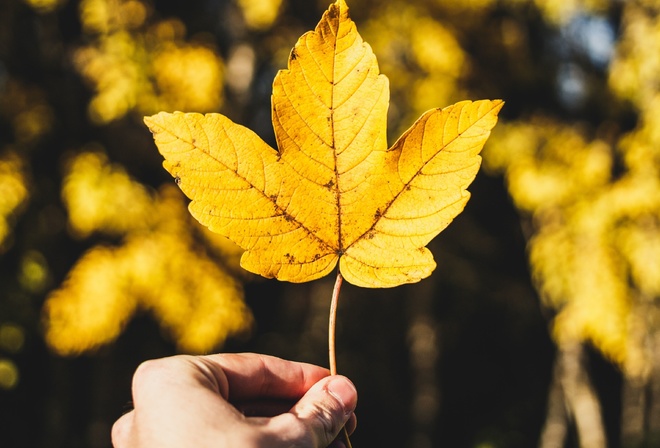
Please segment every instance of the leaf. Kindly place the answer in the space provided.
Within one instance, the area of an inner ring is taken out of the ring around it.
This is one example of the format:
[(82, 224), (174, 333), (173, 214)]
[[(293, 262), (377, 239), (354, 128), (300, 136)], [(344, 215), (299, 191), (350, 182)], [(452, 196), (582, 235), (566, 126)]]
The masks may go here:
[(202, 224), (234, 241), (245, 250), (240, 263), (245, 269), (263, 276), (300, 283), (325, 276), (338, 264), (347, 282), (366, 287), (390, 287), (417, 281), (430, 275), (436, 265), (426, 245), (462, 211), (470, 195), (466, 190), (480, 168), (480, 151), (497, 120), (503, 101), (461, 102), (447, 108), (428, 111), (388, 150), (386, 138), (386, 123), (389, 98), (388, 79), (379, 73), (375, 55), (358, 33), (344, 1), (339, 0), (326, 11), (316, 29), (303, 35), (291, 52), (288, 69), (278, 72), (273, 85), (273, 123), (279, 151), (274, 150), (250, 130), (219, 114), (163, 113), (144, 118), (165, 161), (164, 165), (191, 200), (190, 211)]

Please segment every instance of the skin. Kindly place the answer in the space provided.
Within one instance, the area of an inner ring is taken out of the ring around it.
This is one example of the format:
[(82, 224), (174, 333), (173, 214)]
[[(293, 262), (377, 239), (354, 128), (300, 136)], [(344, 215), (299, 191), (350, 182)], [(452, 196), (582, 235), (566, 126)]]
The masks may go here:
[(114, 448), (179, 448), (183, 447), (208, 448), (240, 447), (251, 448), (300, 448), (343, 447), (343, 443), (337, 437), (344, 425), (351, 433), (357, 424), (354, 413), (357, 402), (357, 392), (351, 381), (341, 375), (329, 376), (329, 370), (314, 365), (289, 361), (265, 355), (251, 354), (217, 354), (206, 356), (178, 356), (148, 361), (140, 365), (134, 375), (132, 388), (134, 409), (117, 420), (112, 429), (112, 439)]

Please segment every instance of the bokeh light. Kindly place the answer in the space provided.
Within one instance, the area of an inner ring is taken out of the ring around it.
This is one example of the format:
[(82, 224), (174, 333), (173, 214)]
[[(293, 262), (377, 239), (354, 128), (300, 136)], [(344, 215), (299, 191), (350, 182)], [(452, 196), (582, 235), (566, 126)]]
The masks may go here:
[(0, 389), (9, 390), (13, 389), (18, 385), (19, 381), (19, 372), (15, 364), (10, 360), (4, 358), (0, 358)]
[(238, 0), (238, 3), (242, 10), (244, 17), (244, 19), (248, 27), (257, 30), (262, 30), (270, 27), (279, 15), (282, 0)]
[(15, 323), (6, 322), (0, 324), (0, 350), (10, 353), (17, 353), (21, 351), (25, 342), (25, 332), (23, 328)]
[(24, 162), (15, 152), (8, 152), (0, 156), (0, 254), (9, 247), (8, 241), (16, 216), (27, 201), (29, 197), (27, 178), (24, 169)]

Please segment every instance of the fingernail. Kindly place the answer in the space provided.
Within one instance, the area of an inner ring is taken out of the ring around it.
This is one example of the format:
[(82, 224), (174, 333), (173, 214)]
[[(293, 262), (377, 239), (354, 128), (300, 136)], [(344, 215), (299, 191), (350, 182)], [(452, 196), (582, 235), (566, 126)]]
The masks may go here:
[(326, 387), (328, 392), (336, 398), (342, 404), (345, 414), (349, 414), (353, 412), (357, 404), (357, 391), (352, 382), (345, 377), (341, 376), (331, 378)]

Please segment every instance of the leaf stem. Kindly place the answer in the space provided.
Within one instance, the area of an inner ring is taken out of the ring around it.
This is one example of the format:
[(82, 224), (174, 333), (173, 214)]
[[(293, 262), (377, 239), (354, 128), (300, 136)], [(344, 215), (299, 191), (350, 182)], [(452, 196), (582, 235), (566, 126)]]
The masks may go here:
[[(329, 363), (331, 375), (337, 375), (336, 352), (335, 338), (336, 332), (336, 324), (338, 301), (339, 295), (343, 281), (341, 273), (337, 269), (337, 275), (333, 290), (330, 309), (329, 324), (329, 335), (328, 339), (329, 345)], [(349, 436), (345, 426), (342, 429), (342, 434), (347, 448), (352, 448)]]
[(336, 358), (336, 347), (335, 343), (337, 310), (338, 304), (338, 299), (343, 280), (341, 273), (338, 270), (331, 301), (329, 323), (329, 362), (331, 375), (337, 375)]

